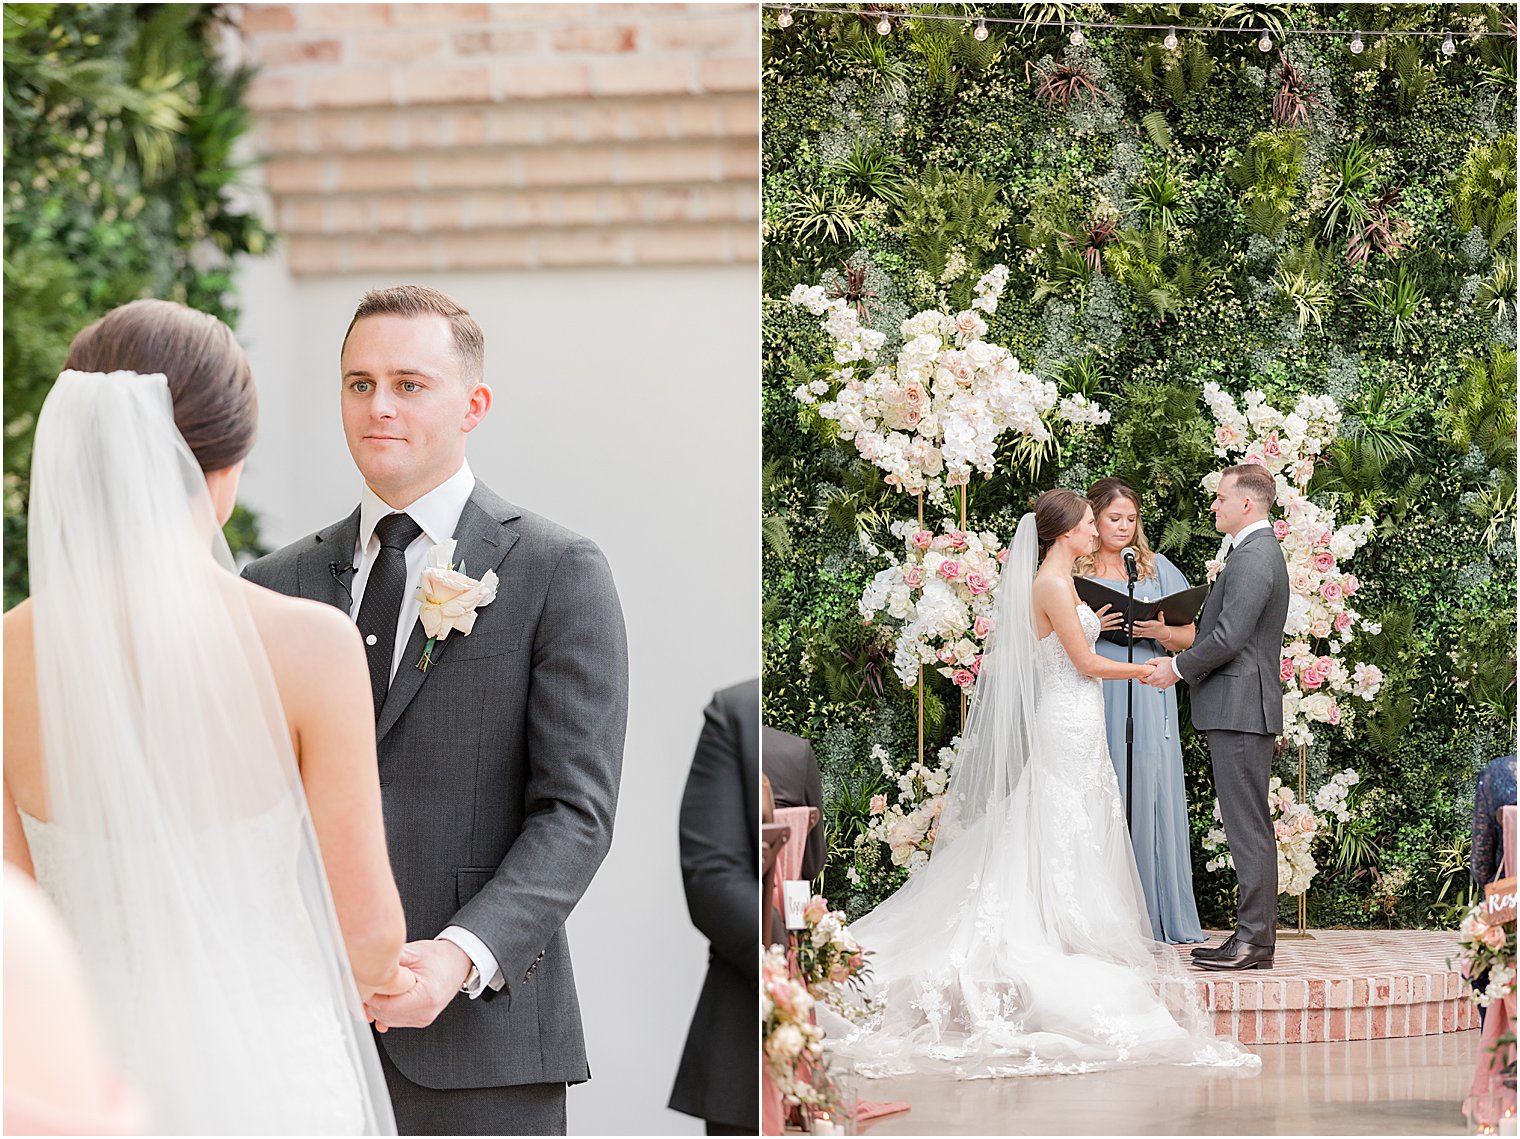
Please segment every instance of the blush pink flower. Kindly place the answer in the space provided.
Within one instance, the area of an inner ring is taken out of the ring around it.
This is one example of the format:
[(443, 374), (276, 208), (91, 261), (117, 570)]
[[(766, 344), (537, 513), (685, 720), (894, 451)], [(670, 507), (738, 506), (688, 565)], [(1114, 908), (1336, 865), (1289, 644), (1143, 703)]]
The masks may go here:
[(966, 584), (973, 595), (981, 595), (991, 589), (993, 583), (988, 577), (976, 572), (969, 572), (966, 577)]
[(1316, 570), (1322, 573), (1328, 572), (1334, 568), (1335, 562), (1334, 556), (1328, 551), (1321, 551), (1314, 554), (1312, 562)]
[(931, 547), (934, 537), (932, 533), (926, 530), (922, 530), (915, 532), (912, 536), (912, 543), (914, 547), (920, 550), (927, 550)]
[(964, 688), (972, 686), (976, 679), (976, 674), (967, 669), (956, 669), (953, 674), (951, 679), (956, 686)]
[(958, 551), (966, 549), (968, 544), (964, 531), (953, 529), (948, 531), (946, 535), (948, 547)]
[(1318, 689), (1325, 679), (1316, 666), (1309, 666), (1302, 671), (1301, 682), (1303, 688), (1311, 691)]
[(869, 812), (873, 815), (879, 815), (885, 813), (887, 806), (886, 796), (883, 794), (875, 794), (870, 801)]
[(804, 918), (811, 924), (816, 924), (829, 914), (828, 904), (822, 896), (814, 895), (807, 904), (804, 911)]
[(977, 654), (969, 663), (968, 668), (974, 675), (979, 677), (980, 671), (980, 664), (982, 656)]
[(1346, 574), (1342, 581), (1342, 585), (1344, 596), (1349, 597), (1354, 595), (1360, 587), (1360, 583), (1355, 574)]
[(963, 567), (960, 562), (952, 559), (947, 559), (939, 565), (938, 572), (945, 580), (953, 582), (961, 580), (963, 573)]
[(1287, 537), (1289, 531), (1288, 523), (1284, 520), (1279, 519), (1273, 523), (1273, 532), (1275, 537), (1280, 541)]
[(973, 625), (973, 633), (979, 639), (984, 639), (991, 631), (993, 627), (993, 623), (991, 619), (984, 615), (980, 615), (975, 618)]
[(955, 650), (951, 647), (946, 646), (940, 648), (937, 652), (938, 658), (944, 663), (949, 664), (955, 662)]
[(910, 588), (917, 589), (922, 587), (923, 583), (923, 570), (921, 566), (914, 565), (906, 567), (903, 571), (902, 576), (904, 581)]
[(1280, 679), (1285, 682), (1293, 680), (1295, 673), (1294, 665), (1291, 659), (1284, 658), (1281, 662), (1280, 669)]
[(1316, 829), (1316, 821), (1314, 815), (1306, 811), (1298, 817), (1297, 824), (1299, 830), (1303, 833), (1314, 833)]
[(1263, 448), (1264, 454), (1269, 457), (1280, 457), (1281, 453), (1281, 449), (1278, 434), (1274, 432), (1268, 435), (1264, 441)]
[(1332, 702), (1327, 712), (1327, 721), (1333, 726), (1338, 726), (1341, 721), (1341, 711), (1337, 703)]
[(1343, 590), (1340, 584), (1332, 580), (1333, 581), (1326, 581), (1322, 586), (1320, 591), (1322, 596), (1327, 600), (1332, 602), (1340, 600)]
[(1343, 612), (1336, 615), (1334, 622), (1334, 627), (1337, 632), (1344, 633), (1350, 628), (1352, 621), (1351, 614)]

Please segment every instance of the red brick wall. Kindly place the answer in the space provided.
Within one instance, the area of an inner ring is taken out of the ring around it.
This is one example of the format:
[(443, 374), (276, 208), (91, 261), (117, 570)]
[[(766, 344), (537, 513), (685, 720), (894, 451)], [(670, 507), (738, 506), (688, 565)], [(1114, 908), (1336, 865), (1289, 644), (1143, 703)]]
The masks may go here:
[(758, 258), (758, 10), (752, 5), (571, 4), (230, 5), (246, 59), (260, 68), (249, 95), (267, 184), (293, 273), (757, 262)]

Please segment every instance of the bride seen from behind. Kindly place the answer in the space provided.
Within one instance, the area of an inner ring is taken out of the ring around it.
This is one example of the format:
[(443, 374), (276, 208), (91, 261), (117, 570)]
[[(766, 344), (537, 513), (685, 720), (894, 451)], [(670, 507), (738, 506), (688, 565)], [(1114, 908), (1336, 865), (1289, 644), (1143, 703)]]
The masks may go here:
[(38, 419), (33, 459), (29, 550), (32, 596), (4, 616), (5, 859), (33, 875), (59, 908), (80, 947), (111, 1051), (148, 1102), (153, 1130), (171, 1133), (394, 1133), (394, 1125), (362, 999), (407, 991), (414, 979), (399, 962), (406, 929), (384, 842), (368, 668), (356, 628), (331, 607), (279, 595), (237, 578), (221, 535), (256, 428), (257, 406), (250, 366), (229, 328), (213, 317), (170, 302), (143, 299), (114, 310), (80, 333)]
[(1260, 1060), (1231, 1040), (1214, 1037), (1210, 1020), (1172, 948), (1153, 942), (1117, 785), (1107, 748), (1101, 679), (1147, 676), (1150, 667), (1108, 660), (1093, 650), (1102, 618), (1077, 600), (1072, 567), (1098, 540), (1090, 503), (1070, 490), (1046, 491), (1020, 522), (997, 588), (991, 634), (927, 865), (850, 931), (869, 954), (870, 979), (853, 1024), (825, 1009), (819, 1011), (831, 1052), (869, 1078), (933, 1073), (962, 1079), (1084, 1072), (1119, 1066), (1170, 1063), (1255, 1071)]

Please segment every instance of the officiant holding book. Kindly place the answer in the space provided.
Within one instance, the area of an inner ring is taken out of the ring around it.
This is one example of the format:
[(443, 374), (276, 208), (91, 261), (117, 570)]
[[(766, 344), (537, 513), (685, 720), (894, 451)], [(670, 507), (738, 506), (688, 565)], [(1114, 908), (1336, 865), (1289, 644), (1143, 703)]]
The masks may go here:
[[(1121, 789), (1131, 800), (1133, 849), (1155, 940), (1175, 943), (1204, 941), (1192, 885), (1189, 829), (1180, 744), (1180, 727), (1175, 686), (1162, 691), (1136, 682), (1131, 695), (1124, 680), (1106, 680), (1104, 686), (1107, 739)], [(1095, 552), (1076, 562), (1076, 574), (1126, 594), (1129, 582), (1123, 554), (1126, 547), (1134, 551), (1137, 574), (1134, 595), (1136, 603), (1159, 600), (1189, 589), (1187, 578), (1163, 555), (1151, 550), (1144, 531), (1137, 492), (1120, 478), (1101, 478), (1088, 491), (1100, 540)], [(1192, 646), (1196, 625), (1169, 623), (1160, 612), (1153, 620), (1136, 620), (1133, 659), (1138, 664), (1157, 656), (1174, 654)], [(1130, 647), (1105, 635), (1097, 640), (1096, 651), (1111, 660), (1125, 661)], [(1127, 786), (1126, 720), (1133, 698), (1133, 790)], [(1122, 630), (1123, 612), (1117, 609), (1101, 614), (1105, 630)]]

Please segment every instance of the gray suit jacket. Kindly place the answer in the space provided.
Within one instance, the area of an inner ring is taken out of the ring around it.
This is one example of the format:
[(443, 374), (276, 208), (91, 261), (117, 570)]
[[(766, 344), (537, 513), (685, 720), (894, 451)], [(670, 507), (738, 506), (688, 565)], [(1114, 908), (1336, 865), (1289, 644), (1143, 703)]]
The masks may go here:
[(806, 739), (764, 725), (761, 729), (761, 759), (763, 772), (769, 778), (776, 808), (809, 806), (819, 808), (819, 820), (808, 834), (801, 867), (802, 878), (812, 879), (822, 872), (826, 858), (826, 837), (822, 814), (823, 808), (820, 769), (812, 746)]
[(1255, 531), (1234, 547), (1202, 607), (1195, 644), (1176, 657), (1177, 670), (1191, 688), (1191, 716), (1195, 728), (1279, 735), (1283, 726), (1282, 686), (1279, 672), (1290, 589), (1284, 555), (1270, 528)]
[[(428, 672), (416, 670), (426, 639), (417, 622), (376, 723), (385, 833), (411, 940), (431, 939), (451, 924), (470, 930), (492, 950), (507, 982), (501, 992), (474, 1000), (457, 996), (426, 1030), (396, 1029), (379, 1037), (391, 1060), (412, 1082), (435, 1089), (583, 1082), (590, 1077), (564, 924), (610, 847), (621, 768), (627, 709), (627, 647), (622, 615), (609, 567), (595, 543), (506, 502), (477, 481), (458, 523), (455, 561), (476, 578), (493, 569), (500, 579), (496, 601), (480, 609), (472, 634), (438, 642)], [(244, 577), (277, 591), (350, 609), (348, 580), (360, 519), (355, 513), (246, 567)]]
[(683, 1052), (669, 1106), (676, 1111), (759, 1133), (758, 1071), (761, 1057), (755, 1023), (759, 997), (757, 955), (761, 944), (759, 883), (759, 683), (753, 680), (717, 692), (709, 704), (684, 791), (680, 814), (680, 861), (691, 920), (710, 941), (708, 969)]

